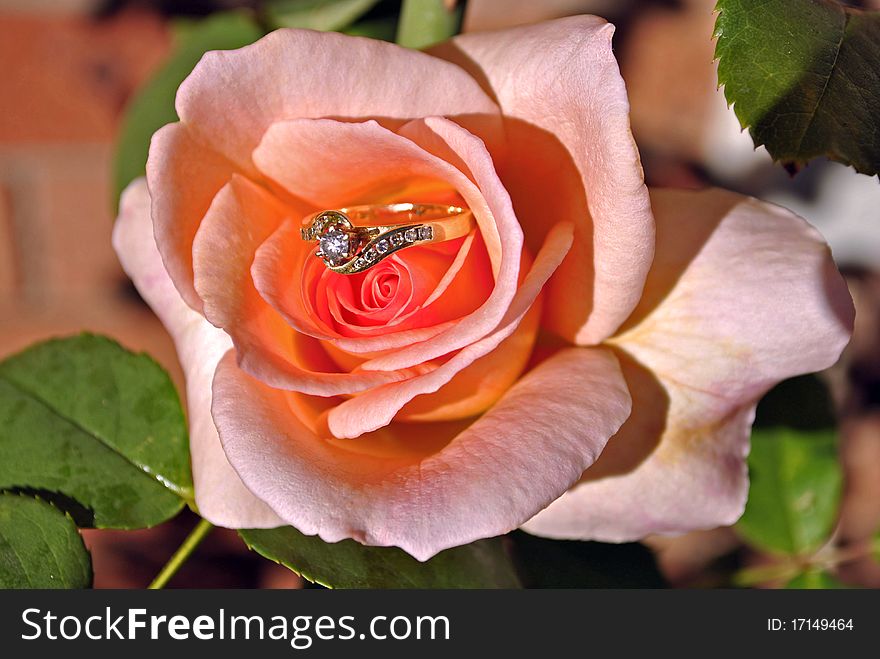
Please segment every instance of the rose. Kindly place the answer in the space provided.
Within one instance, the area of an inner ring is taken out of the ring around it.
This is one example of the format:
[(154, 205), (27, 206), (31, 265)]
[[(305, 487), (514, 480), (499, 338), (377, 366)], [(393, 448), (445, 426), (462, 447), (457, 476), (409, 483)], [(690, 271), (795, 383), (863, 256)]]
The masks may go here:
[[(791, 212), (728, 192), (646, 191), (628, 121), (625, 90), (610, 48), (613, 27), (594, 17), (576, 17), (504, 32), (464, 35), (426, 55), (375, 41), (295, 30), (279, 31), (240, 51), (208, 53), (177, 93), (178, 123), (164, 127), (153, 138), (146, 178), (126, 190), (113, 240), (126, 271), (175, 339), (186, 376), (196, 500), (203, 517), (230, 528), (290, 525), (331, 542), (349, 537), (370, 545), (397, 545), (422, 560), (445, 548), (517, 528), (551, 536), (619, 541), (732, 523), (742, 511), (748, 487), (744, 460), (755, 402), (775, 381), (831, 365), (847, 342), (853, 317), (850, 298), (821, 238)], [(480, 229), (464, 240), (405, 250), (362, 276), (330, 274), (295, 232), (306, 213), (353, 204), (453, 198), (471, 207)]]

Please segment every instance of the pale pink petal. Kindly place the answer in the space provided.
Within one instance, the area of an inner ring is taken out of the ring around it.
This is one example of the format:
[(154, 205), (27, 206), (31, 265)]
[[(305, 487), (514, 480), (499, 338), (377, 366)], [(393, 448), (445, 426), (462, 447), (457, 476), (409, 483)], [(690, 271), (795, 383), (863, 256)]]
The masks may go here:
[[(546, 303), (550, 327), (579, 344), (598, 342), (615, 332), (637, 304), (652, 257), (654, 227), (638, 151), (630, 131), (627, 94), (612, 51), (613, 26), (598, 17), (579, 16), (504, 31), (461, 35), (435, 52), (465, 67), (492, 92), (506, 118), (507, 152), (499, 168), (528, 235), (559, 218), (577, 221), (574, 249), (548, 287)], [(568, 171), (579, 172), (579, 185), (575, 186)]]
[(254, 173), (251, 156), (270, 124), (280, 120), (330, 117), (348, 119), (382, 118), (390, 123), (431, 115), (498, 115), (497, 106), (470, 76), (457, 66), (422, 53), (376, 40), (302, 30), (283, 29), (271, 33), (256, 43), (234, 51), (215, 51), (207, 53), (178, 90), (176, 108), (181, 120), (247, 173)]
[(407, 377), (405, 372), (361, 373), (342, 373), (316, 339), (296, 332), (257, 292), (250, 273), (257, 247), (286, 219), (291, 208), (279, 202), (267, 191), (243, 177), (236, 175), (217, 194), (196, 235), (193, 246), (195, 288), (203, 301), (205, 315), (213, 324), (226, 330), (233, 340), (241, 368), (270, 385), (321, 396), (348, 394)]
[(196, 503), (201, 516), (216, 525), (234, 528), (262, 528), (282, 525), (283, 521), (245, 487), (227, 460), (219, 441), (210, 411), (212, 395), (211, 384), (218, 361), (232, 345), (224, 332), (210, 325), (203, 317), (184, 302), (165, 270), (155, 243), (150, 215), (150, 199), (144, 179), (138, 179), (129, 186), (123, 194), (120, 205), (120, 214), (113, 231), (113, 245), (125, 270), (142, 296), (156, 313), (174, 340), (186, 379), (190, 442)]
[(356, 450), (370, 439), (353, 442), (324, 440), (314, 434), (293, 414), (288, 394), (262, 385), (238, 369), (230, 355), (220, 362), (214, 384), (214, 415), (226, 453), (245, 483), (288, 523), (307, 534), (316, 534), (329, 543), (352, 537), (366, 545), (399, 546), (422, 561), (444, 549), (506, 532), (519, 525), (562, 493), (596, 457), (630, 412), (630, 400), (614, 356), (605, 349), (570, 348), (556, 355), (523, 378), (486, 414), (442, 447), (421, 445), (409, 430), (408, 450), (391, 455)]
[(854, 314), (848, 291), (821, 236), (801, 219), (781, 208), (732, 193), (710, 190), (701, 192), (654, 191), (653, 202), (658, 224), (657, 258), (648, 279), (644, 299), (613, 344), (633, 357), (647, 371), (638, 377), (638, 365), (626, 371), (636, 410), (631, 420), (609, 444), (606, 456), (584, 475), (584, 481), (527, 524), (525, 529), (542, 535), (610, 541), (634, 540), (651, 533), (675, 533), (733, 523), (741, 515), (749, 489), (745, 461), (754, 406), (766, 390), (782, 379), (826, 368), (835, 362), (849, 340)]
[[(299, 120), (273, 124), (253, 156), (262, 173), (286, 188), (293, 194), (321, 207), (333, 208), (355, 203), (371, 190), (382, 188), (413, 178), (437, 179), (446, 182), (460, 194), (474, 214), (494, 268), (495, 284), (491, 294), (478, 309), (425, 342), (400, 346), (393, 333), (369, 338), (342, 338), (332, 340), (341, 349), (352, 352), (381, 351), (396, 345), (399, 349), (369, 360), (362, 365), (365, 370), (394, 371), (412, 367), (461, 348), (486, 335), (500, 322), (514, 295), (519, 274), (522, 234), (506, 191), (495, 173), (491, 158), (482, 141), (445, 118), (425, 121), (425, 131), (444, 141), (460, 160), (467, 163), (469, 176), (456, 167), (427, 151), (413, 141), (392, 132), (375, 122), (349, 123), (327, 120)], [(339, 159), (332, 145), (344, 145), (346, 157)]]
[(214, 150), (198, 142), (184, 124), (168, 124), (153, 135), (146, 170), (152, 202), (151, 209), (157, 245), (170, 277), (184, 299), (193, 309), (201, 310), (202, 302), (193, 288), (192, 245), (195, 234), (217, 191), (227, 183), (236, 170), (235, 166)]
[(331, 410), (328, 416), (328, 424), (333, 436), (341, 438), (354, 438), (388, 424), (404, 406), (418, 396), (435, 392), (448, 383), (460, 372), (498, 347), (515, 332), (540, 293), (545, 283), (557, 268), (571, 247), (572, 235), (572, 224), (556, 224), (523, 281), (502, 321), (494, 331), (483, 338), (465, 347), (441, 365), (427, 373), (399, 382), (375, 388), (342, 403)]

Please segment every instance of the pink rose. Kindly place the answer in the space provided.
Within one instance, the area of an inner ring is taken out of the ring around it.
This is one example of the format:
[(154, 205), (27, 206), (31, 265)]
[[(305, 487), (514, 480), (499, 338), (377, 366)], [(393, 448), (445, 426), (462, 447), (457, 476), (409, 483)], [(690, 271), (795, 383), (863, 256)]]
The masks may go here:
[[(161, 129), (153, 138), (145, 182), (135, 182), (125, 193), (113, 243), (127, 272), (173, 336), (186, 374), (196, 501), (205, 519), (230, 528), (288, 525), (331, 542), (350, 537), (369, 545), (397, 545), (422, 560), (446, 548), (518, 528), (548, 536), (619, 541), (734, 522), (748, 494), (745, 458), (755, 402), (776, 381), (833, 364), (848, 339), (853, 318), (849, 295), (819, 234), (782, 208), (726, 192), (647, 191), (629, 126), (627, 97), (611, 48), (612, 26), (595, 17), (577, 17), (501, 32), (465, 35), (426, 54), (371, 40), (294, 30), (279, 31), (240, 51), (208, 53), (178, 91), (179, 122)], [(296, 233), (303, 215), (354, 204), (453, 199), (472, 208), (479, 230), (457, 241), (404, 250), (365, 273), (349, 277), (329, 272)]]

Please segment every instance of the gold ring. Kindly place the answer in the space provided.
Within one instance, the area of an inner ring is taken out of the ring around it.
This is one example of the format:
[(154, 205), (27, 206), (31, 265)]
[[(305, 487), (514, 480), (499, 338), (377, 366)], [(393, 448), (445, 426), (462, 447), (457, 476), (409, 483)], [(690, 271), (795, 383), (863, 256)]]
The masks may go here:
[(301, 239), (319, 244), (316, 254), (332, 272), (349, 275), (364, 272), (397, 251), (414, 246), (451, 240), (467, 235), (475, 228), (475, 222), (471, 211), (460, 207), (434, 204), (399, 203), (387, 205), (368, 205), (317, 212), (306, 217), (302, 220)]

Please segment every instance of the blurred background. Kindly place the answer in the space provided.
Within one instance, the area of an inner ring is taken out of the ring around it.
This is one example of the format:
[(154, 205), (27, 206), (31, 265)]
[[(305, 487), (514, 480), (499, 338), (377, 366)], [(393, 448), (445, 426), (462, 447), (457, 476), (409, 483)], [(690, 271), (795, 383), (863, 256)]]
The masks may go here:
[[(113, 174), (115, 145), (129, 103), (174, 54), (180, 24), (191, 24), (214, 12), (243, 8), (263, 17), (272, 1), (197, 0), (0, 0), (0, 169), (0, 359), (38, 340), (87, 330), (110, 335), (129, 348), (148, 351), (182, 384), (171, 341), (124, 276), (109, 243), (116, 203)], [(473, 0), (458, 3), (463, 31), (488, 30), (576, 13), (597, 13), (618, 25), (614, 46), (630, 93), (633, 126), (649, 185), (697, 188), (714, 184), (784, 205), (808, 219), (824, 234), (848, 280), (857, 310), (856, 333), (841, 362), (822, 378), (830, 387), (839, 422), (838, 447), (843, 476), (843, 496), (834, 537), (835, 546), (844, 550), (870, 542), (880, 524), (880, 182), (832, 162), (814, 161), (794, 178), (753, 145), (717, 89), (712, 40), (714, 0), (547, 0), (541, 1)], [(761, 567), (771, 558), (745, 543), (734, 529), (725, 528), (672, 538), (651, 538), (646, 541), (665, 583), (678, 587), (729, 585), (732, 571)], [(93, 554), (97, 587), (143, 587), (152, 579), (196, 521), (186, 514), (153, 530), (85, 532)], [(296, 575), (248, 552), (234, 533), (216, 530), (171, 584), (192, 587), (299, 587)], [(880, 564), (857, 551), (835, 566), (835, 576), (846, 585), (880, 587)], [(383, 27), (399, 12), (400, 3), (382, 1), (361, 18), (366, 25)], [(848, 3), (880, 9), (880, 0)]]

